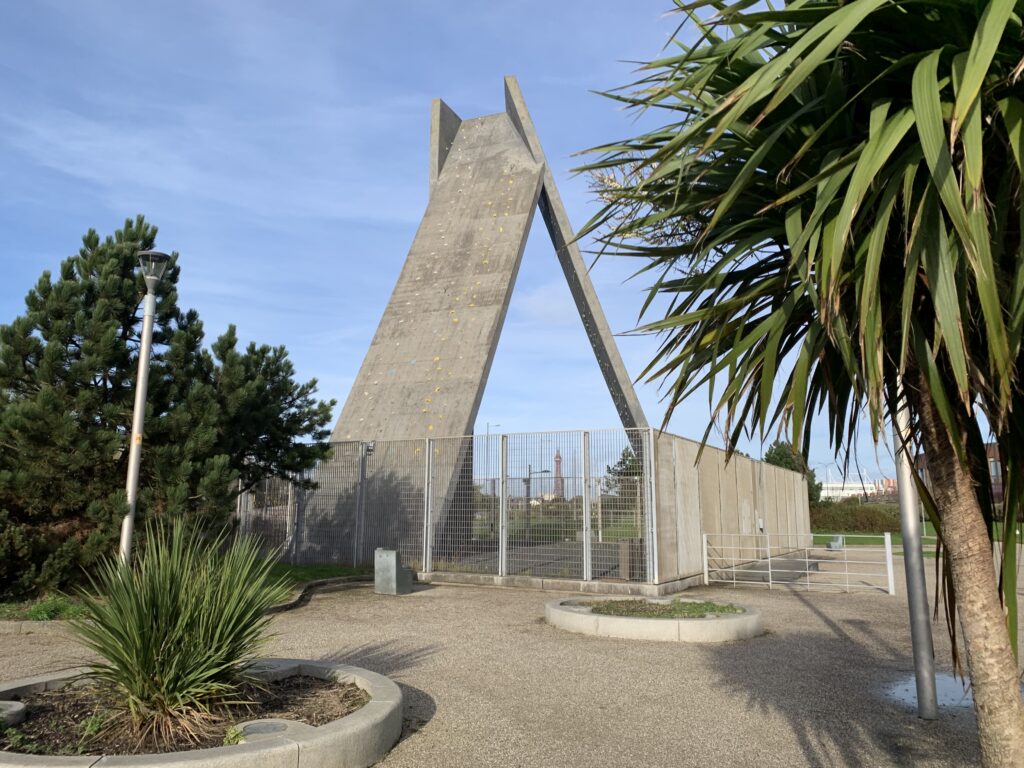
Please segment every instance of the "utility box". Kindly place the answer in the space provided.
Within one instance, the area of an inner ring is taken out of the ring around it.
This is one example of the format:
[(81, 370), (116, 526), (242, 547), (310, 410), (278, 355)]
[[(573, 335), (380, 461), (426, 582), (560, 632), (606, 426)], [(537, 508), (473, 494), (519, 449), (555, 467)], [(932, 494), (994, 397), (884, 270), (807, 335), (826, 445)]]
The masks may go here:
[(375, 592), (379, 594), (396, 595), (408, 594), (412, 592), (412, 570), (401, 565), (399, 555), (395, 550), (376, 548), (375, 553)]
[(845, 546), (845, 538), (842, 536), (834, 536), (830, 541), (826, 543), (826, 550), (835, 551), (842, 551)]

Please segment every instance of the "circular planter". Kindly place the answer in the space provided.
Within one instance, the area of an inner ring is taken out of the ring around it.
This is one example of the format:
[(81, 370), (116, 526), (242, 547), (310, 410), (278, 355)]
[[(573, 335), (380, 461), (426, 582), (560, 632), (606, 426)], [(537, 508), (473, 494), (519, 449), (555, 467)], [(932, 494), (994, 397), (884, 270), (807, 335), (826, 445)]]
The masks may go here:
[[(340, 719), (315, 727), (299, 722), (280, 719), (264, 719), (238, 723), (236, 727), (241, 733), (241, 743), (229, 746), (159, 754), (96, 756), (43, 756), (0, 751), (0, 768), (244, 768), (367, 768), (382, 759), (398, 741), (402, 726), (402, 694), (397, 685), (386, 677), (360, 668), (343, 664), (292, 659), (265, 659), (254, 664), (249, 670), (258, 678), (270, 682), (297, 675), (302, 675), (356, 684), (370, 696), (370, 701), (358, 710)], [(8, 701), (26, 694), (59, 689), (85, 669), (72, 669), (44, 676), (0, 683), (0, 701)]]
[[(547, 623), (567, 631), (598, 636), (629, 639), (697, 643), (714, 643), (748, 639), (764, 633), (760, 612), (747, 606), (737, 605), (744, 612), (736, 614), (713, 614), (700, 618), (653, 618), (604, 615), (593, 613), (590, 606), (595, 602), (594, 598), (573, 598), (549, 601), (544, 608)], [(677, 599), (687, 602), (700, 602), (683, 598), (621, 598), (617, 596), (611, 599), (638, 599), (664, 603)]]

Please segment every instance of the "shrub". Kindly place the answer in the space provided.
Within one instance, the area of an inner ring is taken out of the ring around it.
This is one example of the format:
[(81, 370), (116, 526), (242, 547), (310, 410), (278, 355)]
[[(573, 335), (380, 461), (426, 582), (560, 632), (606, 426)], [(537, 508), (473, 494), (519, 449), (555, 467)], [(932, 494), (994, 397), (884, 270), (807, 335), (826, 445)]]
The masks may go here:
[(849, 499), (839, 502), (825, 502), (810, 506), (810, 521), (812, 531), (820, 532), (853, 533), (867, 533), (900, 532), (899, 504), (885, 503), (862, 503), (856, 499)]
[(225, 536), (209, 538), (181, 524), (147, 526), (144, 545), (132, 569), (111, 558), (103, 562), (93, 582), (94, 595), (82, 594), (86, 615), (70, 624), (81, 642), (101, 657), (83, 676), (110, 690), (121, 706), (109, 727), (125, 727), (140, 744), (167, 745), (183, 737), (198, 742), (219, 719), (222, 707), (238, 696), (246, 668), (267, 637), (267, 609), (287, 596), (288, 591), (282, 580), (271, 575), (272, 560), (261, 557), (256, 544), (249, 540), (226, 541)]

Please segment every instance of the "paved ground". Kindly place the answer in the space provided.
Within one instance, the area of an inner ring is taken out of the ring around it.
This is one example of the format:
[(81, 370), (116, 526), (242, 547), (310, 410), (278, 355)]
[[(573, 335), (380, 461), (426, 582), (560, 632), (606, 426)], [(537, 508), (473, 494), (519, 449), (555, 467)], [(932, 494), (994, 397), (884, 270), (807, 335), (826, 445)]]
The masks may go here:
[[(534, 591), (435, 585), (401, 598), (375, 596), (368, 587), (315, 597), (309, 605), (275, 618), (274, 655), (343, 660), (392, 676), (407, 696), (406, 727), (402, 741), (384, 762), (384, 766), (588, 766), (939, 766), (972, 765), (979, 762), (972, 710), (946, 706), (938, 722), (920, 722), (910, 710), (881, 696), (880, 688), (912, 672), (905, 600), (878, 594), (833, 594), (718, 588), (692, 590), (687, 593), (746, 603), (762, 609), (769, 634), (758, 639), (714, 647), (624, 641), (566, 634), (543, 623), (543, 603), (559, 595)], [(0, 679), (28, 675), (76, 663), (76, 650), (62, 634), (0, 634)], [(948, 642), (941, 623), (935, 630), (939, 667), (948, 669)]]

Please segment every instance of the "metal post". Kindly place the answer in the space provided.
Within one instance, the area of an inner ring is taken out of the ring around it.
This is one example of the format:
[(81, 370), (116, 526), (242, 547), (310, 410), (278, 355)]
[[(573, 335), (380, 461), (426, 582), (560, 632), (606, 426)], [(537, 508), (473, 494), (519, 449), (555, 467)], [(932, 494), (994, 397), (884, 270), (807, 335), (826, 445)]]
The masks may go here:
[(432, 473), (432, 457), (433, 453), (432, 442), (431, 438), (425, 438), (425, 447), (424, 508), (422, 567), (424, 573), (432, 572), (432, 546), (431, 537), (432, 527), (431, 523), (432, 491), (431, 477)]
[(906, 450), (910, 434), (909, 414), (902, 396), (902, 382), (899, 386), (900, 401), (896, 403), (895, 421), (893, 425), (903, 550), (915, 671), (919, 717), (923, 719), (936, 719), (938, 715), (934, 663), (934, 651), (929, 614), (920, 525), (918, 514), (919, 504), (911, 459)]
[(647, 545), (648, 549), (647, 568), (648, 583), (657, 583), (659, 570), (656, 505), (656, 488), (655, 431), (649, 427), (646, 431), (647, 443), (645, 447), (645, 460), (642, 465), (645, 473), (645, 515), (647, 526)]
[(293, 522), (293, 527), (290, 539), (291, 543), (288, 555), (288, 562), (292, 564), (298, 564), (303, 535), (305, 528), (304, 523), (306, 494), (300, 492), (295, 499), (295, 506)]
[(527, 478), (524, 480), (526, 497), (526, 515), (525, 540), (528, 545), (531, 544), (532, 504), (532, 464), (528, 464)]
[(813, 534), (810, 539), (810, 544), (808, 548), (805, 548), (805, 569), (806, 587), (809, 592), (810, 589), (810, 578), (809, 559), (810, 549), (814, 544)]
[(768, 568), (768, 577), (769, 589), (773, 590), (773, 582), (772, 567), (769, 535), (765, 533), (766, 548)]
[(288, 562), (293, 562), (294, 538), (296, 527), (296, 519), (297, 511), (295, 505), (294, 483), (290, 477), (288, 479), (286, 509), (286, 528), (285, 543), (282, 550), (282, 556)]
[(709, 558), (708, 551), (708, 534), (704, 533), (702, 536), (702, 552), (703, 556), (702, 560), (703, 572), (703, 582), (705, 586), (709, 586), (709, 567), (708, 562)]
[(591, 527), (590, 492), (591, 473), (590, 468), (590, 439), (589, 432), (584, 431), (581, 438), (582, 474), (583, 479), (582, 490), (582, 499), (583, 517), (582, 521), (583, 535), (583, 580), (588, 581), (592, 580), (592, 550)]
[[(848, 549), (844, 536), (842, 550), (843, 554), (846, 589), (847, 594), (851, 592), (850, 581), (850, 577), (848, 557)], [(889, 568), (889, 580), (890, 588), (892, 588), (891, 556), (888, 558)], [(889, 541), (888, 533), (885, 540)], [(891, 548), (888, 552), (891, 554)]]
[(361, 543), (364, 508), (364, 493), (366, 473), (366, 442), (359, 442), (359, 469), (353, 541), (353, 567), (358, 566), (358, 557)]
[(499, 491), (500, 495), (499, 504), (499, 553), (498, 576), (507, 576), (508, 544), (508, 449), (507, 435), (502, 434), (500, 438), (500, 470)]
[[(890, 596), (894, 596), (895, 592), (892, 543), (891, 533), (885, 531), (884, 536), (884, 542), (886, 563), (887, 579), (887, 591)], [(844, 554), (847, 548), (844, 545)], [(847, 582), (849, 585), (849, 580), (847, 576)]]
[(136, 510), (146, 400), (156, 302), (155, 286), (150, 286), (147, 279), (147, 292), (144, 302), (144, 311), (142, 335), (138, 359), (138, 368), (129, 451), (129, 457), (126, 489), (128, 512), (122, 520), (119, 549), (119, 556), (122, 563), (128, 564), (130, 560)]

